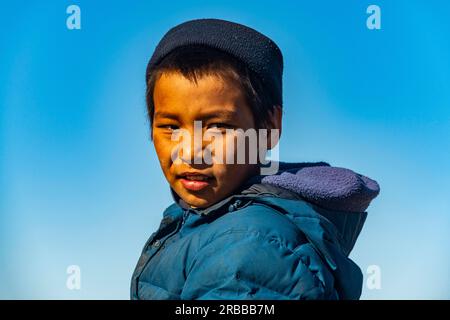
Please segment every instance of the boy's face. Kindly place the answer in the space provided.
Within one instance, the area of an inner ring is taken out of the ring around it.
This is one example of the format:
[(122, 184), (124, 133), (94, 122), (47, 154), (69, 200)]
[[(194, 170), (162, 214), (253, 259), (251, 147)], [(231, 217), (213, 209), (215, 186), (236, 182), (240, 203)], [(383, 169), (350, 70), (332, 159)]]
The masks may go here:
[[(188, 204), (192, 207), (205, 208), (223, 199), (229, 195), (251, 176), (258, 172), (258, 164), (243, 164), (226, 164), (225, 161), (207, 164), (203, 160), (201, 164), (194, 164), (194, 156), (200, 157), (204, 149), (212, 141), (205, 141), (201, 138), (200, 147), (194, 143), (194, 121), (201, 121), (201, 136), (208, 132), (212, 134), (222, 134), (223, 146), (236, 145), (236, 136), (225, 134), (226, 129), (241, 129), (245, 131), (250, 128), (255, 128), (254, 118), (241, 90), (237, 83), (212, 75), (206, 75), (198, 79), (196, 84), (177, 72), (164, 72), (155, 83), (153, 99), (155, 108), (152, 131), (154, 144), (163, 172), (173, 190)], [(172, 141), (172, 134), (182, 132), (188, 132), (192, 138), (188, 154), (184, 148), (179, 149), (180, 141)], [(180, 160), (172, 161), (174, 151)], [(230, 139), (234, 139), (235, 143), (231, 144)]]

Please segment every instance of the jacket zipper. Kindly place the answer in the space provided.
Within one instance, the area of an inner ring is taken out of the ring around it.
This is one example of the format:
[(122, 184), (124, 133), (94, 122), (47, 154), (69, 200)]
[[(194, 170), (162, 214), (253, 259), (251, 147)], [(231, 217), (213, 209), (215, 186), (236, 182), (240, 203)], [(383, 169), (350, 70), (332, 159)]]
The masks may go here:
[(184, 208), (182, 221), (177, 231), (181, 229), (181, 228), (184, 224), (186, 221), (191, 209), (185, 209)]
[[(170, 234), (167, 237), (164, 241), (160, 242), (159, 246), (155, 249), (155, 250), (148, 258), (145, 262), (143, 266), (135, 280), (136, 282), (136, 289), (135, 287), (137, 299), (138, 298), (139, 300), (138, 287), (139, 279), (146, 266), (147, 266), (149, 262), (161, 249), (166, 242), (171, 238), (177, 234), (183, 225), (184, 225), (191, 210), (192, 209), (183, 209), (183, 214), (181, 223), (179, 223), (175, 230)], [(156, 239), (149, 244), (149, 246), (152, 246), (154, 241), (159, 241), (159, 239)]]

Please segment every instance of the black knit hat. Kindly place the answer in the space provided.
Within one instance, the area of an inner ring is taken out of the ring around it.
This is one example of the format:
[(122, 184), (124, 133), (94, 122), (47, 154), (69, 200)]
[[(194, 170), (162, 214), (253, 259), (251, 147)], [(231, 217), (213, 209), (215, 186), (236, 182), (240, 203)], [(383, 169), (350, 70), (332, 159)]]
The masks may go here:
[(198, 19), (185, 22), (178, 25), (169, 30), (159, 42), (147, 66), (146, 78), (147, 82), (153, 69), (162, 61), (164, 57), (177, 48), (192, 45), (202, 45), (214, 48), (225, 52), (233, 56), (242, 62), (251, 70), (258, 75), (266, 87), (271, 89), (275, 94), (275, 99), (278, 105), (282, 106), (282, 83), (283, 59), (281, 51), (274, 41), (255, 30), (246, 26), (228, 21), (217, 19)]

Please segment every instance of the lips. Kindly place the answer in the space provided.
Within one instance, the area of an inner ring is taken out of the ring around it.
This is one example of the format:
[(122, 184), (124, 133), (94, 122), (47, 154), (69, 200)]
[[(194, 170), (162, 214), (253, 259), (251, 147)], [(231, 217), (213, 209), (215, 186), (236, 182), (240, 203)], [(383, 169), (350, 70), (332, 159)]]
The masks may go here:
[(187, 180), (196, 181), (205, 181), (209, 179), (209, 177), (202, 175), (188, 175), (184, 178)]
[(180, 181), (184, 187), (188, 190), (193, 191), (199, 191), (205, 188), (210, 185), (212, 178), (211, 176), (206, 175), (194, 172), (188, 172), (180, 175)]

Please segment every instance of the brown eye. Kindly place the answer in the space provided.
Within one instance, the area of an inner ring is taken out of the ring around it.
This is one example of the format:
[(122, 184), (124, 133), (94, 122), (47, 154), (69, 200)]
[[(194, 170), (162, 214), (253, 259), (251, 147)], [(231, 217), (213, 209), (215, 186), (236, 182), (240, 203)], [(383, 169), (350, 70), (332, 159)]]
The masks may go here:
[(175, 125), (158, 125), (157, 128), (166, 129), (173, 131), (179, 129), (179, 127)]
[(233, 128), (233, 126), (225, 123), (213, 123), (209, 125), (208, 128), (222, 129), (226, 129)]

